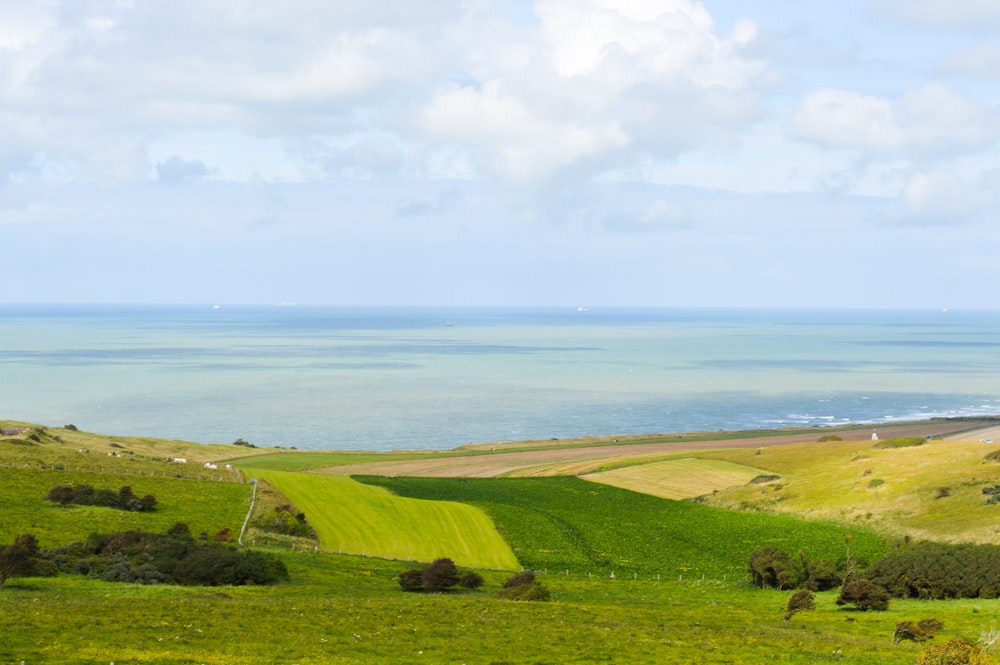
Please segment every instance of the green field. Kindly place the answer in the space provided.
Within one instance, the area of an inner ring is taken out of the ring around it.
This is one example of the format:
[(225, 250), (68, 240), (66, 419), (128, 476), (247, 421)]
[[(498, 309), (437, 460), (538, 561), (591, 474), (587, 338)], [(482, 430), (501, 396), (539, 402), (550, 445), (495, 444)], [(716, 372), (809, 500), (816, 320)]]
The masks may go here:
[(356, 482), (347, 477), (257, 470), (254, 475), (276, 487), (302, 512), (318, 533), (322, 547), (328, 551), (425, 562), (445, 556), (462, 565), (480, 568), (518, 570), (518, 562), (486, 514), (471, 506), (459, 503), (402, 498), (394, 496), (385, 490)]
[(528, 568), (587, 573), (670, 577), (703, 576), (714, 579), (745, 578), (749, 553), (766, 544), (834, 561), (845, 557), (845, 538), (850, 536), (853, 556), (871, 561), (882, 556), (884, 540), (873, 531), (760, 513), (746, 514), (664, 499), (570, 477), (468, 479), (363, 477), (358, 480), (390, 489), (403, 496), (465, 502), (482, 507), (502, 529), (522, 564)]

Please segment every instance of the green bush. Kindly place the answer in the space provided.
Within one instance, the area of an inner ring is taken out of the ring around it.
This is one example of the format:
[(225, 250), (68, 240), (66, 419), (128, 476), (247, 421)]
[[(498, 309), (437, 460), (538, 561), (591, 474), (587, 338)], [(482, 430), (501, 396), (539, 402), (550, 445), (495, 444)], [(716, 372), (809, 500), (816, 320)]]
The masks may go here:
[(814, 596), (809, 590), (800, 590), (791, 596), (786, 606), (786, 613), (784, 617), (785, 624), (797, 613), (801, 611), (815, 610), (815, 601)]
[(886, 590), (866, 579), (855, 579), (844, 584), (836, 601), (837, 605), (853, 604), (858, 611), (886, 611), (889, 606), (889, 595)]
[(536, 580), (535, 574), (531, 571), (522, 571), (509, 578), (503, 585), (503, 589), (498, 595), (500, 599), (519, 601), (550, 601), (550, 593), (546, 587)]
[(148, 512), (154, 510), (157, 503), (155, 496), (148, 494), (140, 498), (135, 495), (130, 486), (123, 486), (117, 493), (108, 489), (95, 489), (88, 485), (81, 485), (73, 487), (62, 485), (50, 488), (44, 499), (58, 503), (64, 508), (69, 504), (102, 506), (135, 512)]
[(901, 622), (896, 625), (893, 636), (893, 641), (897, 643), (904, 640), (914, 641), (920, 643), (932, 638), (943, 628), (943, 622), (935, 618), (923, 619), (917, 623), (906, 621)]
[(823, 436), (818, 439), (818, 442), (822, 443), (827, 442), (836, 442), (843, 441), (842, 437), (838, 435), (833, 434), (829, 434)]
[(223, 585), (270, 584), (288, 579), (288, 572), (283, 562), (272, 555), (250, 550), (238, 550), (234, 547), (213, 542), (200, 543), (191, 538), (186, 526), (178, 523), (166, 535), (131, 531), (104, 535), (93, 534), (87, 541), (43, 552), (39, 555), (65, 572), (86, 575), (104, 580), (146, 584), (169, 583), (184, 585), (219, 586)]
[(805, 567), (800, 559), (794, 558), (786, 552), (777, 548), (769, 546), (764, 546), (751, 553), (749, 560), (749, 571), (753, 578), (754, 585), (761, 588), (773, 588), (781, 590), (794, 589), (802, 585), (807, 578)]

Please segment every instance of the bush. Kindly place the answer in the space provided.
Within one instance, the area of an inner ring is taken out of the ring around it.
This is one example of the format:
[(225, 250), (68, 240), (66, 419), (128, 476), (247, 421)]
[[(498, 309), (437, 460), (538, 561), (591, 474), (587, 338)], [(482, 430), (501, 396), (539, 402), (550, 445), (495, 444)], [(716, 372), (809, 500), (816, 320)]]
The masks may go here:
[(960, 638), (955, 638), (944, 643), (927, 648), (918, 661), (918, 665), (989, 665), (995, 662), (980, 646)]
[(855, 579), (844, 584), (836, 601), (837, 605), (853, 604), (858, 611), (886, 611), (889, 606), (889, 595), (886, 590), (866, 579)]
[(535, 574), (531, 571), (522, 571), (514, 575), (504, 582), (503, 589), (512, 588), (525, 585), (532, 583), (536, 580)]
[(904, 640), (914, 641), (920, 643), (932, 638), (943, 628), (943, 622), (935, 618), (921, 620), (921, 621), (915, 624), (909, 621), (904, 621), (897, 624), (893, 636), (893, 641), (897, 643)]
[(815, 602), (813, 594), (807, 590), (800, 590), (791, 596), (786, 607), (786, 613), (784, 619), (785, 624), (797, 613), (801, 611), (815, 610)]
[(832, 434), (821, 436), (818, 440), (819, 443), (830, 442), (836, 442), (843, 441), (842, 437), (838, 435)]
[(106, 535), (93, 535), (85, 543), (78, 543), (41, 553), (47, 560), (56, 564), (65, 572), (98, 577), (104, 580), (146, 584), (165, 583), (212, 586), (256, 584), (270, 584), (288, 579), (288, 572), (283, 562), (272, 555), (250, 550), (238, 550), (234, 547), (217, 543), (200, 544), (191, 538), (186, 526), (178, 523), (167, 535), (138, 532), (123, 532)]
[(31, 534), (24, 534), (16, 537), (12, 545), (0, 546), (0, 590), (4, 587), (7, 580), (14, 577), (31, 577), (39, 574), (38, 556), (39, 548), (35, 536)]
[(456, 585), (469, 589), (479, 588), (484, 582), (482, 577), (474, 572), (468, 571), (461, 573), (453, 561), (447, 558), (440, 558), (423, 568), (414, 568), (398, 573), (397, 580), (404, 591), (442, 592), (450, 589)]
[(799, 587), (806, 579), (806, 572), (803, 563), (782, 550), (769, 546), (764, 546), (751, 553), (749, 560), (749, 571), (752, 575), (754, 585), (760, 588), (775, 588), (781, 590), (793, 589)]
[(307, 523), (305, 514), (296, 510), (293, 506), (286, 504), (277, 507), (264, 513), (253, 522), (253, 526), (262, 531), (290, 536), (317, 539), (317, 535), (312, 526)]
[(502, 599), (517, 601), (540, 601), (542, 602), (550, 600), (551, 595), (547, 588), (543, 586), (540, 582), (535, 581), (530, 583), (503, 589), (497, 596)]
[(423, 586), (426, 591), (431, 592), (437, 592), (444, 591), (458, 584), (460, 578), (458, 570), (455, 564), (451, 559), (446, 558), (442, 558), (434, 561), (423, 571)]
[(476, 589), (481, 587), (484, 583), (482, 576), (477, 573), (471, 571), (463, 574), (459, 581), (459, 586), (469, 589)]

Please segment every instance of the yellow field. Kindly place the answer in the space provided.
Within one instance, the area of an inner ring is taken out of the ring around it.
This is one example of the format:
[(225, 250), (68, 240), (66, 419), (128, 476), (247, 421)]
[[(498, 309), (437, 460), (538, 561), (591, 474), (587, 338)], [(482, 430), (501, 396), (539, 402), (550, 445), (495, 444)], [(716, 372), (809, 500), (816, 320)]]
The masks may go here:
[(678, 459), (631, 466), (598, 473), (582, 475), (584, 479), (665, 498), (677, 500), (691, 498), (734, 487), (745, 485), (752, 479), (768, 472), (760, 469), (722, 460), (695, 458)]
[(489, 569), (515, 570), (519, 568), (516, 558), (487, 515), (475, 507), (459, 503), (400, 498), (383, 489), (362, 484), (347, 477), (261, 470), (254, 470), (252, 475), (273, 485), (304, 514), (319, 535), (321, 546), (328, 551), (410, 561), (429, 561), (443, 557), (450, 558), (460, 565)]

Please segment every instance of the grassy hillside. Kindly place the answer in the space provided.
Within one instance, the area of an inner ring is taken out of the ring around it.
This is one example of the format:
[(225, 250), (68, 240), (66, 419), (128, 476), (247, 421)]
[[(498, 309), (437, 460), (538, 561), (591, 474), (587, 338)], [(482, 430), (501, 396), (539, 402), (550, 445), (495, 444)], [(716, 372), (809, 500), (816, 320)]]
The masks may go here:
[(428, 561), (447, 556), (459, 564), (481, 568), (516, 570), (519, 563), (486, 514), (469, 505), (442, 501), (429, 501), (396, 497), (383, 489), (359, 483), (346, 477), (257, 470), (254, 475), (276, 487), (302, 512), (318, 533), (321, 545), (328, 551), (367, 555), (389, 559)]
[(734, 450), (710, 454), (711, 458), (752, 465), (781, 475), (781, 481), (762, 486), (746, 485), (705, 497), (708, 503), (715, 506), (802, 515), (811, 519), (834, 520), (845, 523), (872, 525), (885, 532), (919, 539), (999, 543), (996, 524), (1000, 518), (1000, 505), (985, 505), (982, 488), (1000, 482), (1000, 464), (984, 459), (999, 446), (985, 442), (931, 440), (920, 446), (884, 449), (875, 448), (871, 442), (843, 442), (768, 448), (759, 451)]

